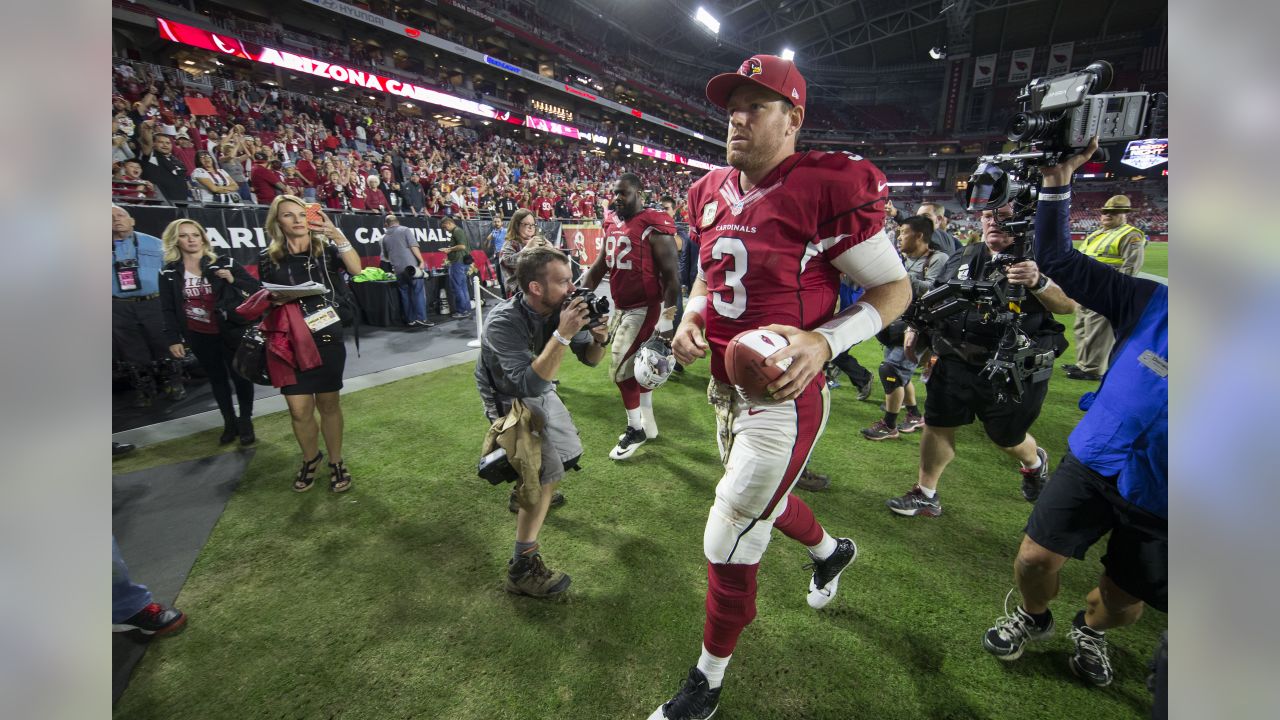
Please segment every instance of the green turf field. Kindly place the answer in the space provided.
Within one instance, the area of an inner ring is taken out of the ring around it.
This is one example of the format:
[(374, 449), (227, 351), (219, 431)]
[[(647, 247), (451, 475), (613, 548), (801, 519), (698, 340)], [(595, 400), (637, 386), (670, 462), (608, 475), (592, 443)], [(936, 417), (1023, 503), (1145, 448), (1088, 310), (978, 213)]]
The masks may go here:
[[(720, 471), (705, 394), (708, 367), (703, 361), (659, 391), (655, 403), (662, 436), (621, 465), (605, 456), (624, 425), (621, 404), (603, 369), (590, 370), (571, 362), (562, 373), (562, 392), (588, 448), (583, 468), (563, 485), (569, 504), (551, 514), (541, 538), (546, 559), (574, 576), (571, 591), (557, 602), (507, 596), (499, 587), (515, 533), (505, 493), (474, 476), (484, 423), (468, 365), (345, 396), (348, 463), (356, 479), (352, 492), (335, 497), (320, 483), (306, 495), (288, 489), (299, 457), (284, 413), (261, 419), (257, 454), (191, 573), (177, 604), (191, 616), (184, 634), (153, 643), (114, 713), (119, 719), (322, 718), (642, 718), (671, 696), (698, 655), (704, 612), (703, 524)], [(760, 570), (759, 616), (743, 635), (727, 676), (718, 718), (1139, 718), (1150, 709), (1144, 669), (1167, 618), (1150, 611), (1136, 627), (1111, 632), (1116, 682), (1107, 689), (1086, 688), (1068, 670), (1066, 628), (1099, 573), (1099, 550), (1066, 566), (1055, 611), (1059, 632), (1008, 665), (983, 652), (979, 638), (1000, 612), (1029, 506), (1020, 496), (1016, 467), (971, 426), (959, 433), (959, 454), (939, 485), (946, 513), (938, 519), (896, 517), (882, 503), (909, 488), (915, 477), (919, 432), (895, 442), (867, 443), (857, 431), (877, 419), (880, 391), (860, 404), (848, 384), (834, 391), (831, 419), (811, 466), (834, 477), (831, 490), (804, 496), (831, 533), (851, 535), (860, 546), (860, 558), (843, 576), (838, 597), (821, 614), (808, 608), (804, 549), (777, 533)], [(1035, 434), (1057, 462), (1079, 414), (1075, 398), (1091, 386), (1056, 374)], [(205, 455), (216, 445), (216, 430), (138, 452), (115, 463), (115, 472)], [(879, 363), (879, 347), (872, 341), (854, 352), (870, 368)]]

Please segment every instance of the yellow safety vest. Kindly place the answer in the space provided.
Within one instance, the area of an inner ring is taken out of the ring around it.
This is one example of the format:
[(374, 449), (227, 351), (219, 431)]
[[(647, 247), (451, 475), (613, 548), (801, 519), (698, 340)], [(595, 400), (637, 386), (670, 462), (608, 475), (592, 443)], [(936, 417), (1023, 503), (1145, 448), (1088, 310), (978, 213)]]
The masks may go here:
[(1081, 248), (1081, 252), (1105, 264), (1118, 267), (1123, 264), (1124, 258), (1121, 252), (1122, 240), (1132, 234), (1137, 234), (1141, 242), (1145, 242), (1145, 237), (1140, 230), (1128, 224), (1109, 230), (1103, 229), (1097, 230), (1086, 238)]

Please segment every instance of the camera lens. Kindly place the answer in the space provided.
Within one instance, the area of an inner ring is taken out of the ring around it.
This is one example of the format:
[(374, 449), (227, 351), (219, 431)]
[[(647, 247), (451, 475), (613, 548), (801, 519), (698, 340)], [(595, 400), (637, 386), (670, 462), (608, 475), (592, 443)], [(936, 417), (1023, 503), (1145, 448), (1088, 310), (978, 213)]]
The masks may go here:
[(1011, 118), (1007, 128), (1007, 136), (1010, 141), (1019, 142), (1024, 142), (1036, 139), (1041, 136), (1049, 122), (1045, 116), (1037, 113), (1017, 113)]

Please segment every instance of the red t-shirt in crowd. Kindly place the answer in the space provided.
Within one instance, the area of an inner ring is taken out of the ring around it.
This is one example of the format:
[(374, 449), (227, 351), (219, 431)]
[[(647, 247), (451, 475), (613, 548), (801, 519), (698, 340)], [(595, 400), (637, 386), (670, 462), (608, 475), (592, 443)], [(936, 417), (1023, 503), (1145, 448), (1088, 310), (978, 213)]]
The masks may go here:
[(299, 173), (313, 186), (319, 185), (319, 176), (316, 168), (312, 162), (305, 159), (298, 159), (296, 163), (296, 167)]
[(543, 220), (550, 220), (554, 214), (554, 202), (550, 198), (544, 197), (539, 197), (533, 201), (533, 208), (538, 217)]
[(270, 204), (279, 192), (275, 185), (283, 182), (281, 176), (275, 171), (263, 165), (254, 164), (250, 178), (250, 184), (259, 204)]

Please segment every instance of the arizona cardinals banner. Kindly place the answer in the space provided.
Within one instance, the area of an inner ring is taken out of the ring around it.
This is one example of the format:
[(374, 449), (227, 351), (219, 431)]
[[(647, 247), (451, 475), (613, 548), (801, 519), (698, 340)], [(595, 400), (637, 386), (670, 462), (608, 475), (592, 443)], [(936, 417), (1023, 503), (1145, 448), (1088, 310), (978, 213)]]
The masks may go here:
[[(169, 223), (180, 218), (195, 220), (205, 228), (215, 252), (221, 256), (229, 256), (236, 262), (252, 269), (255, 275), (259, 254), (271, 243), (263, 228), (267, 207), (253, 206), (218, 208), (193, 206), (182, 208), (164, 206), (122, 205), (134, 219), (136, 231), (160, 237)], [(383, 215), (370, 213), (330, 214), (332, 220), (352, 243), (366, 267), (378, 265), (382, 260)], [(444, 250), (453, 243), (440, 225), (443, 218), (431, 217), (399, 216), (401, 224), (413, 231), (428, 267), (437, 268), (444, 263)], [(465, 234), (483, 274), (487, 275), (487, 262), (479, 249), (492, 226), (491, 222), (476, 220), (461, 220), (459, 226)], [(561, 234), (560, 222), (539, 221), (539, 230), (554, 244), (559, 245)]]
[(973, 79), (973, 87), (988, 87), (992, 85), (994, 77), (997, 58), (997, 54), (990, 54), (976, 58)]
[(1052, 46), (1049, 52), (1049, 58), (1046, 73), (1050, 75), (1055, 75), (1067, 72), (1071, 66), (1074, 42), (1064, 42)]
[(1008, 79), (1009, 82), (1020, 83), (1026, 82), (1030, 79), (1032, 70), (1032, 64), (1034, 56), (1034, 48), (1027, 48), (1016, 51), (1012, 54)]

